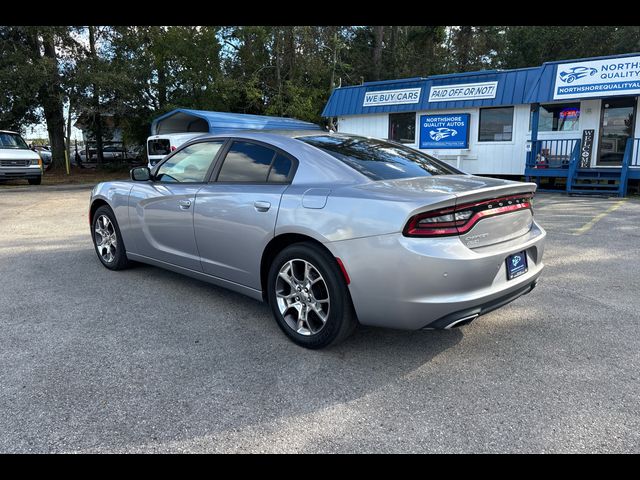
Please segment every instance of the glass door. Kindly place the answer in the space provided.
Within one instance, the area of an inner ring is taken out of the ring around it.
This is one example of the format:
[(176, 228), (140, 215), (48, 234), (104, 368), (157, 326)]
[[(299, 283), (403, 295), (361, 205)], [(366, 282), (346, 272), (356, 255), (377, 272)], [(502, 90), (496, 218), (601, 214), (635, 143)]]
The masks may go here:
[(600, 132), (600, 138), (598, 146), (597, 166), (621, 166), (624, 154), (627, 139), (633, 136), (634, 131), (636, 99), (635, 97), (622, 97), (624, 98), (604, 99), (602, 102)]

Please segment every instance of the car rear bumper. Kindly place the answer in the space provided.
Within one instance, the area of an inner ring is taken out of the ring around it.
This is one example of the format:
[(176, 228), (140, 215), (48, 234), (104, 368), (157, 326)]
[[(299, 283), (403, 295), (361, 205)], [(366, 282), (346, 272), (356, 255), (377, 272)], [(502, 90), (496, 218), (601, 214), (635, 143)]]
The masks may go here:
[(0, 167), (0, 180), (7, 180), (13, 178), (39, 178), (42, 174), (42, 170), (38, 165), (33, 167)]
[[(546, 232), (534, 222), (531, 230), (520, 237), (494, 245), (473, 249), (466, 247), (458, 237), (430, 238), (407, 238), (401, 233), (326, 243), (335, 256), (340, 257), (351, 280), (349, 289), (359, 321), (366, 325), (404, 329), (445, 328), (456, 322), (462, 324), (503, 305), (532, 290), (543, 268), (542, 259)], [(528, 262), (528, 272), (516, 278), (507, 281), (506, 258), (510, 255), (525, 250)]]

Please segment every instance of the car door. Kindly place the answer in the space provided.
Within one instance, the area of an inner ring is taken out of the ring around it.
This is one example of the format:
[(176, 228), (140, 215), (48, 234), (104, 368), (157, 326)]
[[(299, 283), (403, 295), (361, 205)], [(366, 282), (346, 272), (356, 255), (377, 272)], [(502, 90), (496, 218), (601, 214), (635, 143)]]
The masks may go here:
[(196, 194), (206, 183), (213, 169), (215, 159), (225, 142), (221, 140), (199, 142), (189, 145), (170, 156), (160, 165), (152, 181), (136, 183), (131, 191), (129, 199), (129, 215), (133, 233), (135, 253), (174, 265), (198, 271), (202, 271), (193, 228), (193, 216)]
[(273, 236), (281, 197), (291, 180), (297, 165), (297, 160), (279, 149), (256, 141), (236, 139), (229, 144), (214, 173), (214, 180), (198, 191), (195, 204), (194, 219), (195, 236), (204, 272), (251, 288), (260, 289), (260, 265), (263, 249)]

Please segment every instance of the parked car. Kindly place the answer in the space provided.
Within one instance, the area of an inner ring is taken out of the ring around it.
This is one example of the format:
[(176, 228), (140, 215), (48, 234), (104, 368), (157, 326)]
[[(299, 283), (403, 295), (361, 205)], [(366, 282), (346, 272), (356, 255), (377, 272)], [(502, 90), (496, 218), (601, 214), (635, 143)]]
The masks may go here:
[(43, 168), (46, 172), (51, 168), (52, 164), (52, 153), (48, 147), (41, 145), (33, 145), (32, 150), (39, 154), (42, 159), (43, 164)]
[(142, 167), (131, 169), (131, 180), (100, 183), (92, 191), (89, 214), (92, 237), (99, 261), (108, 269), (121, 270), (135, 260), (179, 272), (268, 302), (278, 325), (297, 344), (310, 348), (321, 348), (346, 338), (357, 324), (406, 329), (440, 329), (461, 326), (533, 290), (541, 273), (545, 232), (534, 220), (531, 201), (537, 185), (468, 175), (424, 153), (394, 142), (348, 135), (319, 132), (246, 132), (202, 137), (186, 143), (153, 168)]
[(143, 145), (132, 145), (127, 147), (126, 154), (126, 159), (134, 161), (139, 162), (143, 161), (144, 157), (145, 150)]
[(37, 185), (41, 184), (43, 163), (42, 158), (35, 151), (31, 150), (19, 133), (5, 130), (0, 130), (0, 181), (18, 178), (26, 179), (30, 185)]
[[(126, 159), (126, 151), (122, 147), (118, 146), (109, 145), (102, 148), (104, 162), (109, 162)], [(79, 151), (80, 163), (97, 163), (98, 156), (96, 148), (89, 148), (88, 157), (87, 154), (87, 150), (85, 149)]]
[(181, 133), (154, 135), (147, 138), (147, 152), (148, 162), (147, 166), (151, 169), (167, 155), (174, 151), (183, 144), (188, 141), (207, 134), (200, 132), (194, 133)]

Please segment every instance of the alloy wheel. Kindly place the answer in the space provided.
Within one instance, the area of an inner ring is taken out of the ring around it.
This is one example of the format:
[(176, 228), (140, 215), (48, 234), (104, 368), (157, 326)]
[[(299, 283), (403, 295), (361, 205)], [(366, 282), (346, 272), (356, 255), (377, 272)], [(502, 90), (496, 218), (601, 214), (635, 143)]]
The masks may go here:
[(317, 268), (307, 260), (296, 258), (286, 262), (279, 271), (275, 285), (278, 308), (287, 325), (298, 334), (306, 336), (315, 335), (323, 329), (329, 316), (330, 300), (328, 288), (325, 280)]
[(114, 225), (107, 215), (100, 215), (95, 222), (95, 242), (97, 251), (100, 257), (107, 263), (111, 263), (115, 260), (117, 245), (117, 238)]

